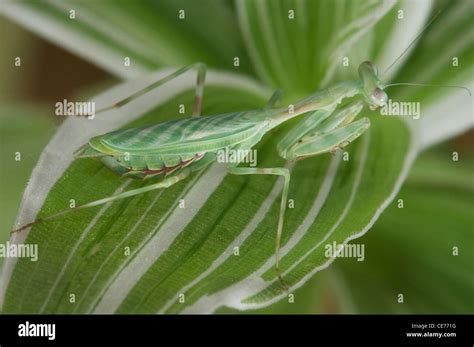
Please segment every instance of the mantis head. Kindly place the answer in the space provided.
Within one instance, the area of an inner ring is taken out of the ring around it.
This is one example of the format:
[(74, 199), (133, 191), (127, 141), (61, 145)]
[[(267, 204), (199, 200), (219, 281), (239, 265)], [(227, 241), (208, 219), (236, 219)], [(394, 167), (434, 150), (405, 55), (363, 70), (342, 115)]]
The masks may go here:
[(362, 83), (362, 92), (371, 110), (374, 110), (385, 105), (387, 103), (388, 97), (378, 77), (378, 73), (377, 68), (374, 64), (369, 61), (365, 61), (359, 65), (359, 73)]
[[(451, 85), (445, 85), (407, 82), (387, 84), (384, 87), (378, 77), (378, 71), (376, 66), (370, 61), (365, 61), (359, 65), (359, 73), (362, 84), (361, 87), (361, 91), (365, 98), (368, 104), (370, 109), (374, 110), (385, 105), (388, 101), (388, 97), (384, 89), (394, 86), (411, 86), (434, 87), (453, 88), (465, 90), (471, 97), (472, 94), (469, 88), (463, 86)], [(392, 68), (399, 60), (403, 56), (407, 53), (409, 49), (422, 35), (441, 13), (443, 10), (439, 10), (431, 19), (419, 35), (415, 37), (402, 53), (385, 69), (382, 75)]]

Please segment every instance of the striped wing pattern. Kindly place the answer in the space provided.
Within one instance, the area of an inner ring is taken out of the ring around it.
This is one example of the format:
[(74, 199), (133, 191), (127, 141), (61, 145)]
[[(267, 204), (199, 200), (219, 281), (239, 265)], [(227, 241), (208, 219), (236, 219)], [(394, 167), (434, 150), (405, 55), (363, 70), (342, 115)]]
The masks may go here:
[(259, 119), (252, 119), (252, 114), (248, 112), (235, 112), (218, 116), (209, 117), (189, 118), (181, 120), (168, 121), (162, 123), (135, 128), (116, 131), (100, 136), (101, 144), (113, 150), (124, 152), (126, 151), (134, 154), (143, 153), (161, 153), (167, 149), (174, 150), (176, 154), (184, 152), (199, 152), (203, 150), (198, 146), (205, 143), (209, 147), (221, 148), (230, 144), (236, 144), (248, 138), (261, 128), (259, 126)]

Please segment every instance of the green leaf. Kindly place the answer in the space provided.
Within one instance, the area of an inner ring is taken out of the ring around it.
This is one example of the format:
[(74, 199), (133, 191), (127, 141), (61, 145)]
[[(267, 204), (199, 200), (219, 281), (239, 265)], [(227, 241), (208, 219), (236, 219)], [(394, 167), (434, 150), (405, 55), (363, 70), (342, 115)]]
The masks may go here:
[(21, 197), (17, 192), (22, 191), (43, 148), (52, 134), (53, 124), (51, 120), (47, 118), (48, 111), (31, 105), (18, 105), (2, 104), (0, 108), (0, 152), (4, 162), (0, 171), (0, 182), (1, 196), (6, 198), (0, 200), (0, 214), (2, 217), (0, 221), (0, 242), (3, 243), (8, 240), (9, 236), (8, 232), (15, 219)]
[[(326, 1), (262, 1), (236, 0), (240, 25), (244, 40), (257, 73), (262, 80), (274, 87), (286, 87), (290, 93), (312, 91), (333, 81), (336, 71), (341, 78), (355, 75), (358, 64), (369, 57), (366, 52), (371, 50), (372, 45), (371, 36), (367, 37), (368, 32), (394, 5), (396, 1), (350, 1), (346, 0)], [(343, 58), (348, 58), (349, 67), (343, 65)]]
[[(153, 192), (107, 205), (74, 213), (57, 220), (34, 226), (28, 234), (25, 243), (38, 244), (41, 256), (36, 264), (25, 258), (7, 262), (2, 281), (6, 292), (3, 312), (73, 312), (77, 313), (106, 312), (211, 312), (223, 305), (244, 309), (265, 306), (286, 296), (275, 277), (273, 250), (281, 183), (272, 177), (247, 177), (226, 175), (225, 167), (217, 164), (181, 183), (161, 192)], [(334, 241), (342, 243), (367, 231), (398, 189), (416, 153), (405, 123), (397, 119), (386, 121), (374, 116), (372, 127), (363, 137), (348, 148), (350, 161), (344, 161), (341, 154), (334, 156), (326, 155), (299, 162), (293, 167), (290, 196), (295, 202), (295, 208), (287, 211), (282, 251), (282, 267), (287, 282), (294, 290), (315, 272), (327, 266), (332, 259), (325, 257), (323, 245)], [(79, 204), (110, 195), (120, 187), (129, 189), (145, 184), (141, 182), (126, 183), (94, 160), (76, 160), (71, 163), (73, 150), (93, 135), (122, 126), (157, 103), (159, 107), (125, 126), (161, 121), (169, 118), (183, 101), (191, 109), (192, 91), (183, 92), (192, 86), (193, 78), (187, 76), (138, 99), (115, 114), (105, 114), (92, 121), (73, 119), (66, 121), (45, 150), (27, 188), (18, 223), (30, 222), (39, 210), (38, 217), (45, 216), (68, 207), (72, 198)], [(204, 103), (206, 115), (259, 107), (271, 93), (240, 77), (211, 73)], [(275, 146), (285, 128), (266, 136), (258, 147), (259, 165), (263, 167), (286, 165), (276, 154)], [(116, 99), (157, 76), (149, 76), (146, 80), (130, 82), (109, 91), (96, 101), (100, 104)], [(177, 303), (180, 293), (185, 293), (186, 304)], [(22, 241), (27, 233), (14, 235), (14, 241)], [(180, 198), (185, 200), (185, 209), (177, 207)], [(76, 304), (69, 303), (71, 293), (76, 296)], [(239, 247), (239, 256), (234, 255), (234, 247)], [(381, 156), (388, 149), (392, 155)]]
[[(449, 154), (444, 151), (436, 155), (425, 155), (416, 164), (404, 187), (396, 197), (404, 200), (404, 208), (400, 208), (394, 203), (380, 219), (369, 235), (357, 241), (365, 244), (366, 258), (362, 265), (344, 258), (336, 267), (350, 289), (350, 298), (354, 312), (365, 313), (411, 313), (430, 314), (449, 313), (466, 314), (474, 311), (474, 301), (472, 297), (474, 286), (472, 275), (474, 268), (474, 257), (470, 249), (474, 242), (474, 222), (472, 196), (474, 189), (472, 177), (472, 156), (464, 156), (460, 162), (453, 162)], [(396, 300), (399, 293), (404, 294), (404, 304), (399, 304)], [(358, 281), (363, 276), (366, 281)], [(343, 305), (341, 311), (347, 310)]]
[[(4, 312), (83, 313), (141, 313), (212, 312), (223, 305), (243, 310), (264, 307), (287, 297), (276, 278), (274, 266), (274, 242), (282, 182), (273, 177), (247, 177), (227, 175), (224, 166), (216, 164), (173, 187), (68, 215), (61, 219), (36, 225), (28, 232), (15, 234), (12, 241), (38, 244), (41, 256), (37, 264), (25, 258), (6, 260), (0, 283), (0, 296)], [(288, 125), (267, 135), (257, 147), (260, 167), (279, 167), (287, 165), (291, 170), (290, 197), (296, 205), (287, 212), (281, 251), (283, 276), (293, 292), (317, 272), (329, 266), (334, 259), (325, 255), (325, 244), (346, 243), (362, 235), (370, 228), (396, 195), (419, 149), (416, 128), (398, 118), (382, 117), (364, 110), (373, 125), (362, 137), (347, 147), (348, 161), (343, 160), (343, 154), (318, 156), (290, 165), (276, 155), (275, 147)], [(349, 69), (335, 68), (346, 53), (352, 61), (359, 61), (368, 52), (381, 52), (373, 46), (383, 30), (394, 30), (401, 25), (392, 19), (377, 24), (384, 14), (393, 13), (394, 2), (327, 2), (324, 10), (311, 8), (324, 2), (240, 2), (236, 3), (239, 23), (256, 72), (269, 85), (289, 88), (289, 94), (299, 94), (333, 82), (334, 78), (355, 78), (356, 63)], [(75, 119), (68, 120), (46, 148), (25, 192), (17, 223), (22, 224), (67, 208), (72, 198), (78, 204), (108, 196), (121, 189), (131, 189), (146, 183), (121, 180), (94, 160), (72, 160), (72, 152), (92, 136), (114, 129), (172, 118), (181, 102), (191, 109), (193, 79), (189, 75), (138, 99), (116, 112), (104, 115), (91, 122)], [(104, 16), (104, 23), (84, 24), (82, 20), (92, 20), (89, 13), (76, 23), (64, 19), (64, 8), (56, 1), (53, 6), (11, 5), (5, 7), (9, 15), (33, 28), (49, 28), (46, 36), (59, 40), (51, 28), (64, 30), (64, 36), (74, 39), (83, 56), (101, 64), (120, 76), (131, 76), (137, 73), (120, 67), (124, 54), (131, 54), (139, 69), (151, 68), (156, 52), (147, 33), (157, 34), (163, 44), (173, 46), (174, 39), (160, 37), (143, 7), (154, 3), (146, 2), (135, 8), (127, 2), (119, 3), (124, 12), (110, 2), (101, 9), (97, 2), (81, 2), (79, 8), (98, 7), (96, 12)], [(270, 94), (269, 90), (242, 76), (210, 73), (204, 101), (204, 115), (262, 107)], [(157, 77), (157, 73), (110, 90), (97, 100), (99, 105), (108, 105)], [(164, 56), (174, 65), (191, 57), (201, 56), (192, 39)], [(130, 30), (122, 38), (140, 44), (141, 34), (152, 49), (141, 49), (114, 37), (121, 29), (121, 19), (131, 18)], [(289, 5), (295, 8), (295, 22), (288, 22)], [(228, 60), (216, 54), (215, 66)], [(136, 13), (144, 16), (143, 26), (138, 23)], [(21, 6), (18, 16), (11, 10)], [(338, 5), (345, 5), (343, 11), (336, 11)], [(295, 30), (294, 23), (306, 30)], [(181, 198), (186, 207), (179, 208)], [(213, 48), (204, 52), (213, 55)]]
[[(251, 312), (259, 314), (292, 313), (306, 314), (310, 313), (379, 314), (407, 313), (412, 314), (470, 314), (474, 309), (474, 301), (471, 294), (474, 289), (472, 274), (474, 270), (474, 257), (469, 248), (474, 242), (474, 221), (472, 195), (474, 188), (472, 177), (474, 158), (468, 151), (462, 151), (460, 162), (451, 161), (450, 153), (454, 143), (449, 146), (439, 147), (421, 155), (414, 164), (404, 186), (397, 195), (397, 199), (403, 199), (404, 207), (399, 209), (398, 200), (391, 204), (368, 234), (353, 242), (364, 247), (364, 261), (358, 261), (357, 257), (339, 258), (327, 270), (320, 272), (295, 293), (295, 302), (290, 304), (285, 299), (269, 307)], [(236, 313), (236, 310), (222, 309), (217, 313)], [(404, 304), (398, 303), (398, 294), (404, 294)]]
[[(409, 64), (401, 64), (402, 68), (396, 77), (395, 83), (399, 81), (440, 84), (448, 85), (457, 84), (462, 85), (467, 82), (472, 83), (473, 67), (471, 63), (474, 57), (474, 48), (472, 44), (472, 36), (474, 32), (474, 24), (471, 19), (474, 12), (474, 4), (470, 1), (436, 1), (432, 16), (437, 15), (435, 22), (427, 28), (423, 35), (417, 43), (415, 48), (411, 54)], [(402, 99), (407, 98), (429, 102), (436, 101), (446, 93), (446, 89), (418, 88), (410, 88), (400, 87), (396, 96)], [(453, 58), (457, 58), (457, 64), (454, 64)], [(433, 55), (434, 48), (438, 53)]]
[(401, 101), (420, 102), (421, 119), (411, 122), (417, 131), (421, 146), (426, 148), (463, 133), (474, 127), (474, 118), (472, 114), (472, 94), (474, 90), (474, 67), (472, 63), (474, 59), (474, 47), (472, 38), (474, 34), (474, 23), (471, 19), (474, 13), (474, 3), (470, 1), (436, 1), (433, 10), (433, 14), (440, 12), (436, 20), (426, 31), (417, 44), (410, 56), (409, 63), (404, 65), (392, 82), (405, 82), (424, 83), (447, 86), (454, 85), (468, 87), (471, 92), (461, 89), (437, 87), (413, 87), (401, 86), (388, 89), (389, 93), (394, 100)]
[[(51, 41), (98, 65), (111, 73), (121, 77), (135, 77), (145, 71), (164, 66), (179, 66), (201, 61), (212, 67), (228, 69), (233, 68), (233, 58), (239, 56), (242, 68), (245, 72), (250, 69), (232, 9), (227, 1), (202, 0), (198, 2), (190, 0), (182, 0), (178, 2), (170, 0), (146, 0), (140, 1), (118, 0), (74, 0), (70, 1), (56, 0), (47, 1), (27, 0), (8, 1), (0, 5), (0, 12)], [(129, 57), (131, 62), (130, 66), (124, 66), (124, 57)], [(184, 10), (185, 19), (179, 19), (180, 10)], [(70, 18), (70, 10), (74, 10), (74, 19)], [(212, 16), (207, 15), (212, 12)]]

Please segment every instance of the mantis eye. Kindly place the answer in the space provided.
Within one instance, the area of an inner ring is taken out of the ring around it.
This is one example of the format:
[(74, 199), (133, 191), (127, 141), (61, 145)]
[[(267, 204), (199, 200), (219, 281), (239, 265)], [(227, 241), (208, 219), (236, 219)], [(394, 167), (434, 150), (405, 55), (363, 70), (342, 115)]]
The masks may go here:
[(371, 96), (372, 101), (374, 106), (382, 106), (386, 104), (388, 99), (388, 97), (386, 93), (381, 89), (378, 87), (376, 87), (372, 93)]

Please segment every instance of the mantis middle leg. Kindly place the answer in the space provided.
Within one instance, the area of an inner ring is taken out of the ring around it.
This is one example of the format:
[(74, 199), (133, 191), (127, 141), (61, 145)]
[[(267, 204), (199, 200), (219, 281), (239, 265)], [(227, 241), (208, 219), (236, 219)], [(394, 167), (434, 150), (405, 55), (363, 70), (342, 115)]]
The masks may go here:
[(283, 94), (283, 90), (281, 89), (276, 89), (268, 101), (266, 106), (265, 109), (271, 109), (275, 104), (278, 100), (280, 100)]
[(280, 258), (279, 254), (282, 231), (283, 231), (284, 217), (286, 209), (288, 194), (290, 177), (290, 173), (288, 169), (284, 168), (260, 168), (238, 167), (234, 164), (228, 166), (229, 173), (237, 175), (276, 175), (280, 176), (284, 178), (284, 185), (281, 200), (279, 217), (277, 230), (275, 242), (275, 262), (276, 260), (275, 268), (279, 279), (285, 289), (288, 289), (283, 280), (279, 266), (280, 262)]
[(206, 72), (206, 64), (198, 62), (184, 67), (157, 81), (153, 82), (145, 87), (123, 99), (111, 105), (99, 109), (96, 113), (100, 113), (106, 111), (123, 106), (138, 97), (145, 94), (154, 89), (176, 78), (189, 70), (193, 69), (197, 69), (197, 76), (195, 92), (195, 96), (193, 110), (193, 117), (197, 117), (201, 115), (202, 102), (204, 87)]

